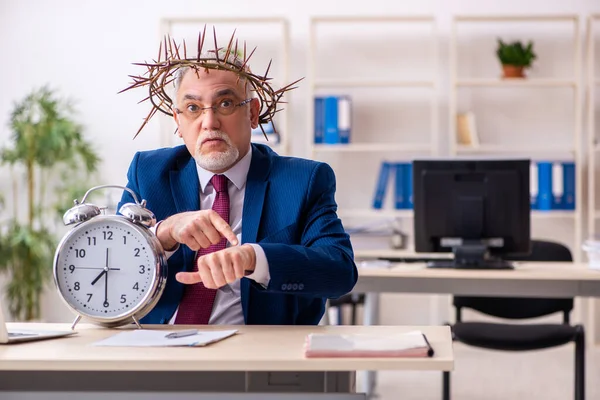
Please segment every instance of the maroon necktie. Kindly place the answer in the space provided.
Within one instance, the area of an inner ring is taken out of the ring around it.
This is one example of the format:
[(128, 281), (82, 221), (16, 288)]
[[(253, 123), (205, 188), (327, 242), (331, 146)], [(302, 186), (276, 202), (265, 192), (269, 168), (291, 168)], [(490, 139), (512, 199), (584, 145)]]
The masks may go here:
[[(202, 282), (195, 284), (185, 285), (184, 292), (175, 320), (175, 324), (208, 324), (217, 290), (206, 288)], [(229, 224), (229, 211), (228, 178), (224, 175), (215, 175), (211, 178), (211, 182), (216, 192), (216, 196), (212, 208), (215, 211)], [(226, 239), (222, 238), (220, 242), (205, 248), (198, 250), (194, 261), (193, 271), (198, 271), (197, 261), (200, 256), (226, 248)]]

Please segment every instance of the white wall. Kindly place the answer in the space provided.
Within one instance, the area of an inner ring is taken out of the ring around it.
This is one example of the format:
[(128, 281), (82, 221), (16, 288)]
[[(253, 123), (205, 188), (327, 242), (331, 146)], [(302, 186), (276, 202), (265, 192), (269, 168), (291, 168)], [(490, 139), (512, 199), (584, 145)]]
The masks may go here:
[[(131, 140), (148, 109), (146, 104), (136, 105), (142, 93), (133, 91), (117, 95), (130, 81), (127, 75), (139, 72), (130, 63), (155, 58), (158, 43), (160, 20), (167, 17), (280, 16), (289, 19), (292, 43), (290, 78), (305, 76), (309, 16), (339, 15), (422, 14), (436, 16), (439, 24), (441, 64), (448, 63), (447, 47), (451, 16), (455, 14), (576, 13), (583, 17), (600, 11), (600, 2), (593, 0), (564, 1), (560, 0), (506, 0), (502, 2), (474, 0), (431, 0), (391, 2), (387, 0), (355, 1), (339, 1), (307, 0), (300, 2), (257, 0), (200, 1), (174, 0), (119, 1), (87, 2), (71, 0), (26, 0), (16, 1), (0, 0), (0, 143), (5, 143), (10, 134), (7, 123), (11, 105), (35, 87), (48, 83), (66, 96), (74, 98), (88, 138), (92, 139), (103, 158), (102, 169), (102, 183), (125, 184), (128, 165), (135, 151), (157, 147), (161, 143), (158, 123), (148, 126), (137, 139)], [(389, 295), (383, 301), (383, 323), (427, 323), (428, 303), (420, 301), (420, 297)], [(293, 103), (287, 105), (293, 130), (292, 155), (307, 156), (307, 88), (302, 86), (293, 93)], [(64, 322), (72, 317), (52, 293), (44, 306), (44, 319)], [(440, 110), (442, 137), (447, 130), (447, 94), (442, 93)], [(8, 194), (10, 179), (4, 168), (0, 173), (0, 191)], [(441, 76), (441, 88), (447, 87), (448, 75)]]

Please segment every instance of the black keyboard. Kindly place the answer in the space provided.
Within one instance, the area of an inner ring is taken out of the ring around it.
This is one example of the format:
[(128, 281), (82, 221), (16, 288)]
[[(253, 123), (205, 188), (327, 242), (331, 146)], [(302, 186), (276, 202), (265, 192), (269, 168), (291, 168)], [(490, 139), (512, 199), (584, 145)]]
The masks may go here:
[(393, 262), (398, 263), (421, 263), (439, 260), (445, 260), (442, 258), (420, 257), (415, 257), (410, 256), (406, 257), (380, 257), (377, 259), (381, 260)]
[(493, 260), (481, 262), (471, 263), (465, 263), (455, 262), (452, 260), (438, 260), (436, 261), (431, 261), (427, 263), (427, 268), (441, 268), (456, 269), (479, 270), (513, 270), (514, 266), (510, 262), (499, 260)]
[(450, 258), (446, 259), (442, 258), (422, 257), (414, 257), (411, 256), (407, 257), (380, 257), (377, 259), (399, 263), (427, 263), (427, 268), (437, 268), (460, 269), (472, 269), (491, 270), (506, 269), (514, 269), (514, 266), (509, 262), (498, 260), (492, 260), (477, 264), (466, 264), (456, 263)]

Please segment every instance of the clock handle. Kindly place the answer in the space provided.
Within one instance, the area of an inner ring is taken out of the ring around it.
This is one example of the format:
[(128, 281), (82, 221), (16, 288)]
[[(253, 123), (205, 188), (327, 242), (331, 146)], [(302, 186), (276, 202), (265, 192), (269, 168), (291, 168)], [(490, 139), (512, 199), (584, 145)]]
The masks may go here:
[[(82, 198), (81, 205), (75, 200), (76, 207), (68, 211), (68, 216), (67, 213), (63, 219), (66, 224), (77, 222), (88, 219), (99, 214), (99, 209), (95, 206), (86, 205), (85, 201), (88, 195), (95, 190), (106, 188), (116, 188), (128, 191), (132, 196), (135, 202), (136, 203), (126, 203), (117, 211), (133, 222), (140, 224), (148, 228), (153, 227), (156, 223), (156, 217), (151, 211), (146, 208), (146, 200), (139, 201), (135, 193), (130, 189), (126, 187), (118, 185), (100, 185), (89, 189)], [(87, 210), (92, 207), (92, 211)], [(79, 209), (83, 207), (83, 211)]]
[(126, 187), (118, 185), (99, 185), (101, 186), (96, 186), (91, 188), (87, 191), (82, 199), (81, 203), (85, 203), (85, 200), (90, 193), (98, 189), (109, 188), (116, 188), (125, 190), (129, 192), (132, 196), (137, 205), (141, 205), (135, 193), (130, 189)]

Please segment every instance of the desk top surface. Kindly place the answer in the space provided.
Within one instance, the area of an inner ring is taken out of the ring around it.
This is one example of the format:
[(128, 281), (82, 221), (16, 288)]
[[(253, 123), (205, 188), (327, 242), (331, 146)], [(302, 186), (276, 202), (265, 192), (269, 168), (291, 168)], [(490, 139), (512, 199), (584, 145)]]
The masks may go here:
[(396, 278), (451, 279), (496, 280), (500, 279), (511, 280), (531, 280), (578, 281), (600, 281), (600, 270), (590, 269), (587, 263), (551, 262), (514, 262), (515, 270), (478, 270), (442, 268), (427, 268), (425, 263), (395, 263), (388, 267), (365, 267), (359, 268), (359, 276), (365, 278)]
[[(77, 371), (341, 371), (364, 370), (451, 370), (453, 366), (453, 356), (450, 329), (445, 326), (204, 326), (199, 328), (209, 330), (238, 329), (238, 333), (232, 337), (205, 347), (95, 347), (92, 343), (120, 332), (123, 328), (117, 330), (97, 327), (89, 324), (78, 324), (76, 328), (79, 334), (69, 337), (0, 346), (0, 370)], [(337, 333), (390, 334), (406, 332), (419, 329), (424, 332), (436, 352), (433, 358), (336, 358), (308, 359), (304, 357), (303, 346), (308, 333)], [(44, 324), (8, 323), (8, 329), (70, 330), (69, 324)], [(149, 329), (173, 329), (173, 326), (159, 325), (144, 325)], [(191, 328), (178, 325), (178, 329)]]

